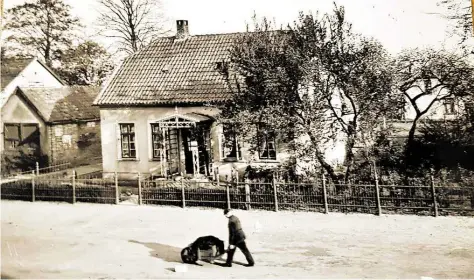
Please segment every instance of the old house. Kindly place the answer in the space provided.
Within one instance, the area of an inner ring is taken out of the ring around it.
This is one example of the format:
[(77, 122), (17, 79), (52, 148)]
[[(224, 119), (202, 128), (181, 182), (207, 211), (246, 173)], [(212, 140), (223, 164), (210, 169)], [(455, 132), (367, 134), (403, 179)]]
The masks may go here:
[(259, 150), (251, 153), (247, 145), (238, 139), (238, 131), (234, 131), (232, 125), (215, 121), (220, 112), (217, 105), (228, 99), (231, 93), (222, 73), (222, 68), (229, 59), (229, 50), (238, 34), (189, 35), (187, 20), (177, 20), (177, 36), (158, 39), (147, 47), (128, 57), (112, 76), (93, 104), (100, 106), (102, 139), (103, 173), (116, 172), (133, 172), (152, 173), (161, 175), (186, 174), (193, 176), (209, 176), (217, 165), (221, 173), (229, 173), (231, 168), (242, 169), (251, 164), (275, 165), (289, 157), (273, 134), (261, 131)]
[[(429, 108), (426, 114), (421, 117), (414, 136), (420, 135), (420, 129), (425, 121), (439, 121), (440, 124), (451, 121), (457, 118), (461, 115), (467, 112), (474, 112), (474, 104), (466, 99), (453, 96), (451, 96), (440, 101), (436, 101), (435, 98), (441, 98), (450, 95), (447, 89), (442, 86), (439, 90), (430, 95), (428, 94), (416, 99), (415, 103), (420, 111), (423, 111)], [(386, 124), (391, 126), (392, 131), (392, 138), (397, 139), (399, 143), (405, 140), (413, 122), (416, 117), (416, 111), (406, 96), (404, 102), (404, 108), (399, 113), (397, 119), (391, 119), (386, 121)], [(414, 87), (408, 91), (408, 94), (412, 99), (421, 94), (420, 90), (423, 86), (423, 82), (419, 83), (420, 88)], [(433, 79), (432, 83), (436, 85), (437, 81)]]
[(3, 131), (1, 140), (4, 154), (14, 154), (22, 149), (34, 154), (44, 157), (44, 163), (54, 164), (58, 162), (87, 160), (88, 158), (100, 156), (100, 117), (98, 108), (92, 106), (93, 101), (99, 93), (99, 87), (73, 86), (69, 87), (49, 87), (37, 88), (17, 87), (5, 102), (1, 112), (1, 126)]

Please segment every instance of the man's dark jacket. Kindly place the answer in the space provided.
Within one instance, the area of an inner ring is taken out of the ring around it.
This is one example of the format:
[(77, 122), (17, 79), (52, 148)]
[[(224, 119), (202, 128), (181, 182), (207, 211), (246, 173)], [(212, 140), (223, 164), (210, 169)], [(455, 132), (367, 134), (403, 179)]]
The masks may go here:
[(246, 237), (241, 225), (240, 221), (237, 217), (232, 215), (229, 219), (228, 227), (229, 229), (229, 243), (230, 245), (234, 245), (239, 244), (239, 243), (244, 241)]

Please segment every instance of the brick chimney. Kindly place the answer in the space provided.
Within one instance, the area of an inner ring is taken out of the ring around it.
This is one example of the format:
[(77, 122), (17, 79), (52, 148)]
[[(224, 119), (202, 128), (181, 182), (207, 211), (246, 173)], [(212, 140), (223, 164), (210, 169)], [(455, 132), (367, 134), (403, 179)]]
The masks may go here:
[(182, 39), (187, 37), (188, 35), (189, 37), (189, 31), (188, 20), (178, 20), (176, 21), (177, 29), (176, 38), (178, 39)]

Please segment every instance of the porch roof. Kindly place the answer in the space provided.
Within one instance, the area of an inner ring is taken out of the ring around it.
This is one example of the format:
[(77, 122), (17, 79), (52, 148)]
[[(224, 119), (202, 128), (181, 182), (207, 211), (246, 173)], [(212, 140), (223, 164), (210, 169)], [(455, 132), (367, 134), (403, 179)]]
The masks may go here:
[(210, 116), (202, 114), (191, 112), (193, 113), (186, 113), (182, 114), (175, 112), (174, 114), (165, 116), (159, 119), (153, 121), (153, 123), (157, 123), (165, 127), (189, 127), (194, 126), (197, 124), (195, 123), (211, 120), (215, 119), (214, 118)]

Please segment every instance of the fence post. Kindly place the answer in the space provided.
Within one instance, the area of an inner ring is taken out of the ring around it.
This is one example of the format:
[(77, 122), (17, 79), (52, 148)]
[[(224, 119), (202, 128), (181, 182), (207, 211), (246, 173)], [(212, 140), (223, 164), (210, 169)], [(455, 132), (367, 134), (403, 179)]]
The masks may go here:
[(327, 189), (326, 184), (326, 180), (324, 172), (322, 174), (323, 195), (324, 202), (325, 214), (328, 214), (329, 212), (328, 206)]
[(181, 183), (182, 199), (182, 208), (185, 208), (186, 204), (185, 203), (185, 192), (183, 180), (184, 180), (183, 176), (181, 176)]
[(38, 177), (39, 173), (39, 162), (36, 162), (36, 174)]
[(220, 182), (219, 167), (217, 166), (216, 165), (215, 169), (217, 185), (218, 189), (220, 186)]
[(32, 181), (32, 202), (35, 202), (35, 171), (32, 171), (32, 176), (33, 174)]
[(119, 173), (115, 172), (115, 203), (118, 204), (119, 204), (119, 195), (120, 197), (118, 182), (118, 174)]
[(246, 208), (247, 210), (251, 210), (251, 206), (250, 202), (251, 204), (250, 191), (250, 187), (248, 183), (249, 179), (247, 179), (249, 178), (245, 179), (245, 190), (246, 204)]
[(227, 208), (229, 209), (231, 208), (230, 197), (230, 191), (229, 184), (226, 184), (226, 198)]
[(378, 177), (375, 163), (374, 161), (374, 172), (375, 184), (376, 196), (377, 214), (378, 215), (380, 216), (382, 213), (381, 203), (380, 198), (380, 193)]
[(276, 181), (274, 177), (273, 176), (272, 183), (274, 195), (274, 198), (275, 212), (278, 212), (278, 203), (277, 190)]
[(76, 172), (74, 169), (72, 172), (72, 203), (75, 204), (76, 202)]
[(139, 171), (138, 173), (138, 201), (139, 205), (142, 205), (142, 194), (141, 179), (141, 175)]
[(436, 193), (434, 179), (433, 172), (431, 172), (430, 178), (430, 182), (432, 195), (434, 211), (434, 216), (437, 217), (438, 217), (438, 205), (436, 197)]

